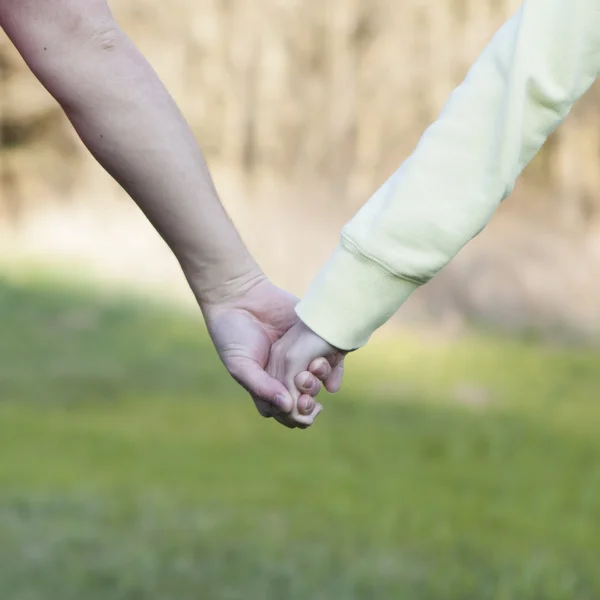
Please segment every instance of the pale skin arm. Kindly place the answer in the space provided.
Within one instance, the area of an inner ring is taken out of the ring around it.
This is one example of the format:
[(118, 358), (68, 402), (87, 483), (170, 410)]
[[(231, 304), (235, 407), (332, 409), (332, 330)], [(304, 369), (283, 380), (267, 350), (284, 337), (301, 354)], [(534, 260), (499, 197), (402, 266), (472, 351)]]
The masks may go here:
[[(262, 415), (275, 417), (288, 426), (310, 426), (321, 408), (312, 399), (299, 407), (303, 414), (292, 408), (292, 401), (285, 387), (264, 372), (271, 344), (297, 321), (292, 311), (296, 300), (269, 283), (241, 240), (219, 200), (201, 151), (188, 125), (171, 97), (152, 68), (116, 23), (105, 0), (0, 0), (0, 24), (39, 80), (61, 105), (82, 140), (98, 161), (132, 197), (175, 254), (203, 311), (216, 347), (229, 371), (253, 396)], [(340, 375), (318, 360), (312, 369), (323, 380), (333, 379), (333, 387), (339, 387)], [(314, 396), (321, 389), (318, 380), (310, 374), (303, 374), (304, 389)], [(279, 311), (277, 323), (268, 313), (258, 315), (261, 301)], [(228, 328), (233, 316), (238, 318), (236, 330)], [(232, 346), (242, 351), (231, 353)]]
[(202, 303), (217, 298), (225, 287), (252, 280), (260, 274), (260, 269), (246, 250), (219, 201), (202, 154), (183, 116), (151, 67), (115, 22), (104, 0), (0, 0), (2, 7), (2, 25), (36, 76), (62, 106), (84, 143), (106, 170), (116, 179), (138, 204), (176, 255)]

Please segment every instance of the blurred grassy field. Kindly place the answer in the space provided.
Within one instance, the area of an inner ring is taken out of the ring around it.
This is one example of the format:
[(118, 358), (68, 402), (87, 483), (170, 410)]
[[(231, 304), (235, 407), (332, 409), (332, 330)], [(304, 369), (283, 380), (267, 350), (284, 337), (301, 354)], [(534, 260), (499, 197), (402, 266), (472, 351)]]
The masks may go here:
[(597, 600), (600, 596), (600, 361), (597, 353), (480, 336), (449, 343), (424, 343), (402, 336), (394, 342), (377, 342), (349, 359), (344, 393), (326, 400), (326, 410), (313, 430), (291, 432), (258, 417), (250, 400), (229, 379), (211, 347), (200, 321), (182, 312), (124, 297), (61, 285), (34, 277), (6, 276), (0, 279), (0, 593), (1, 600), (248, 600), (364, 599), (427, 600)]

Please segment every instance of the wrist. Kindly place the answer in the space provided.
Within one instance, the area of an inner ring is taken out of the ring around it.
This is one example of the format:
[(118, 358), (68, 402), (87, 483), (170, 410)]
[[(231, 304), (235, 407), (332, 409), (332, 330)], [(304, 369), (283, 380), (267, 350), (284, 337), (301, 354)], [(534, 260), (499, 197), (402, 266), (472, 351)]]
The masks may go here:
[(204, 312), (234, 301), (243, 296), (253, 287), (267, 278), (251, 256), (247, 260), (221, 265), (212, 265), (199, 268), (182, 267), (187, 280), (201, 308)]
[(304, 336), (313, 340), (315, 344), (322, 346), (324, 354), (325, 353), (333, 351), (345, 354), (347, 351), (339, 348), (333, 345), (308, 325), (301, 319), (299, 318), (297, 326), (299, 332)]

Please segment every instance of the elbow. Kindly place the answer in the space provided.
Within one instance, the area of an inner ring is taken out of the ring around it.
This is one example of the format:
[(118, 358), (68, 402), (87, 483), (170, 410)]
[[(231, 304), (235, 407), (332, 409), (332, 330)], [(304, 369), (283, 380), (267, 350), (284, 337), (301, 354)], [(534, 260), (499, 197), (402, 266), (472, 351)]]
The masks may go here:
[(105, 0), (90, 0), (84, 3), (77, 0), (65, 0), (57, 3), (46, 0), (32, 0), (24, 4), (18, 0), (7, 0), (10, 12), (10, 19), (1, 19), (9, 36), (36, 76), (59, 102), (68, 99), (74, 80), (82, 75), (83, 65), (89, 65), (98, 60), (107, 53), (116, 52), (121, 42), (122, 34)]
[(5, 0), (0, 5), (0, 23), (20, 51), (28, 62), (34, 60), (36, 56), (44, 57), (58, 54), (89, 46), (102, 50), (112, 50), (117, 42), (119, 29), (106, 0), (87, 0), (84, 4), (79, 0), (63, 0), (56, 2), (45, 0), (31, 0), (27, 2), (20, 0)]

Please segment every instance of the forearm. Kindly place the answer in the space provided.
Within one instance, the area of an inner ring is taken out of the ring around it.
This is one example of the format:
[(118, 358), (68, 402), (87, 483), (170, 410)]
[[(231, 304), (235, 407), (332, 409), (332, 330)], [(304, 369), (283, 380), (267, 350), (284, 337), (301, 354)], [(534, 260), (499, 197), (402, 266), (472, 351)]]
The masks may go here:
[(594, 81), (600, 68), (600, 3), (595, 0), (529, 0), (499, 32), (473, 67), (463, 84), (456, 90), (439, 118), (427, 131), (413, 154), (398, 171), (373, 197), (344, 229), (341, 247), (319, 275), (305, 299), (298, 305), (298, 313), (308, 326), (338, 348), (351, 349), (365, 343), (373, 331), (391, 317), (411, 293), (441, 270), (469, 240), (483, 229), (499, 204), (512, 190), (516, 179), (550, 134), (566, 116), (572, 106)]
[[(211, 302), (228, 290), (257, 276), (261, 272), (245, 247), (219, 201), (203, 156), (189, 127), (172, 99), (149, 64), (114, 22), (103, 2), (90, 2), (91, 7), (71, 9), (72, 1), (66, 0), (51, 2), (20, 0), (12, 14), (3, 19), (3, 25), (36, 75), (60, 103), (83, 141), (100, 163), (123, 187), (137, 203), (175, 254), (200, 301)], [(86, 14), (77, 15), (74, 27), (68, 24), (74, 10)]]

